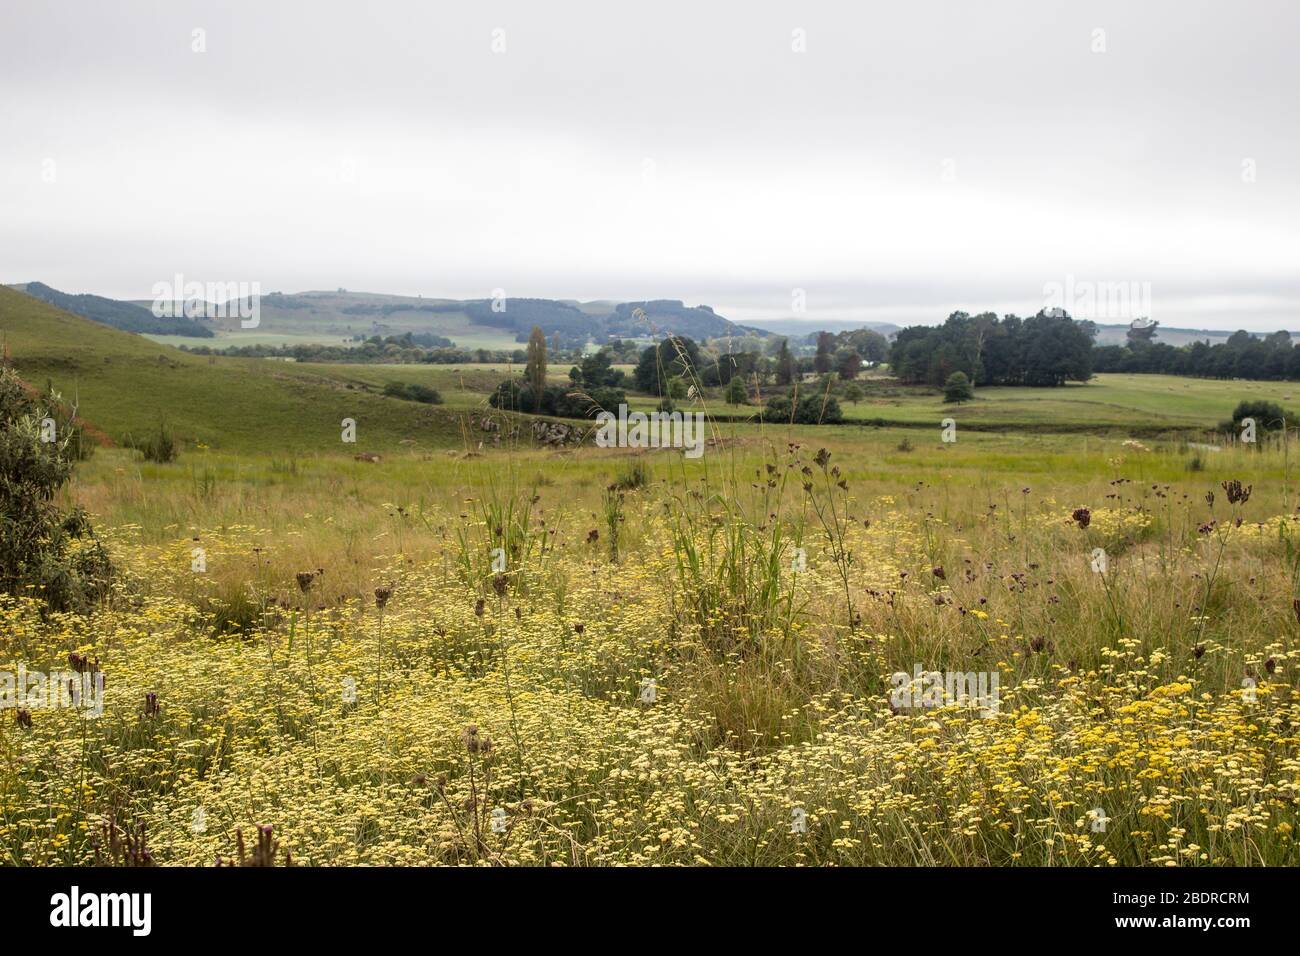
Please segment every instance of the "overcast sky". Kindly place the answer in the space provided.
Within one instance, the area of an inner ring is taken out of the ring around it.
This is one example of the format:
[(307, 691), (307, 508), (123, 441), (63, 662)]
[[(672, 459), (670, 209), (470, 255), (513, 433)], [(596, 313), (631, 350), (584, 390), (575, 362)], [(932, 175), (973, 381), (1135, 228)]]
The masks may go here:
[(934, 323), (954, 309), (1035, 312), (1052, 284), (1126, 283), (1138, 309), (1167, 325), (1300, 330), (1300, 4), (1286, 0), (1083, 3), (1027, 2), (543, 2), (45, 2), (6, 0), (0, 37), (0, 280), (139, 299), (177, 272), (194, 281), (260, 281), (263, 292), (332, 288), (455, 297), (536, 296), (590, 299), (684, 298), (741, 321), (792, 316)]

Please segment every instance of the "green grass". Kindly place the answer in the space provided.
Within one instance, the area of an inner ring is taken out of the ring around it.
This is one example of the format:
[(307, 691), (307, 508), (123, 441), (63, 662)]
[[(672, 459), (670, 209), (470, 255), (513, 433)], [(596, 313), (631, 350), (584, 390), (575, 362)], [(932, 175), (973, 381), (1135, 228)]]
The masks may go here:
[[(487, 397), (508, 376), (522, 374), (522, 367), (501, 364), (468, 363), (459, 365), (349, 364), (310, 365), (312, 372), (333, 381), (378, 389), (390, 382), (422, 384), (437, 389), (447, 408), (488, 410)], [(567, 381), (567, 371), (552, 369), (551, 380), (555, 382)]]

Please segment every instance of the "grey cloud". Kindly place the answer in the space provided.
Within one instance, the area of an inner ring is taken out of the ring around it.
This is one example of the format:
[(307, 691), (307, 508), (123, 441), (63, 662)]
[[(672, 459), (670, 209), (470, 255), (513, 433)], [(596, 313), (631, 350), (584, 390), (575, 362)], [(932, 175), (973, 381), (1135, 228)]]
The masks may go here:
[[(1022, 3), (555, 3), (239, 3), (160, 2), (29, 4), (8, 11), (0, 42), (0, 280), (39, 279), (74, 290), (137, 296), (171, 273), (260, 280), (270, 288), (336, 287), (468, 296), (496, 287), (586, 299), (654, 294), (701, 299), (738, 318), (779, 313), (782, 290), (801, 286), (838, 313), (859, 315), (1034, 302), (1037, 289), (1068, 274), (1096, 281), (1144, 281), (1183, 313), (1215, 327), (1297, 327), (1300, 184), (1299, 70), (1293, 51), (1300, 9), (1288, 2)], [(206, 53), (192, 53), (192, 30), (205, 30)], [(807, 52), (791, 51), (793, 30), (805, 30)], [(505, 53), (492, 53), (494, 29), (504, 30)], [(1092, 53), (1096, 29), (1104, 30), (1105, 53)]]

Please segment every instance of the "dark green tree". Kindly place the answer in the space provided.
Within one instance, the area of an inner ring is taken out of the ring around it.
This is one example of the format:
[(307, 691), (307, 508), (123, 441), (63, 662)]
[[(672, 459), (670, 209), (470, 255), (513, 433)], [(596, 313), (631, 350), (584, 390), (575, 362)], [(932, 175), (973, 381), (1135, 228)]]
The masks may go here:
[(546, 387), (547, 367), (547, 341), (544, 333), (539, 326), (533, 326), (528, 342), (526, 363), (524, 377), (535, 399), (539, 399)]
[(782, 339), (776, 356), (775, 367), (775, 373), (776, 383), (780, 386), (788, 386), (794, 383), (797, 373), (797, 368), (789, 347), (788, 340)]
[(859, 353), (851, 348), (842, 348), (836, 354), (836, 369), (841, 380), (850, 381), (856, 378), (861, 368), (863, 360)]
[(816, 349), (813, 365), (814, 372), (820, 375), (831, 371), (833, 364), (832, 350), (834, 346), (834, 337), (831, 333), (823, 331), (818, 333)]
[(740, 376), (735, 376), (730, 380), (725, 393), (727, 403), (731, 405), (740, 405), (747, 404), (747, 395), (744, 383)]
[(679, 376), (691, 382), (698, 377), (698, 369), (702, 366), (698, 345), (690, 338), (670, 335), (657, 345), (646, 347), (632, 376), (638, 390), (655, 395), (664, 395), (671, 379)]

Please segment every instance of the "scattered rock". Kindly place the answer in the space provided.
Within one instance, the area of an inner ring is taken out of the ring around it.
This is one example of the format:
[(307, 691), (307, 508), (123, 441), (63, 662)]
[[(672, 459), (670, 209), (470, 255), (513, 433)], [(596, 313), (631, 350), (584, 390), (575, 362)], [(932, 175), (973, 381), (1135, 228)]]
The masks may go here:
[(566, 445), (580, 443), (583, 439), (585, 431), (577, 427), (563, 423), (538, 420), (533, 423), (532, 430), (535, 438), (541, 444), (554, 447), (561, 447)]

